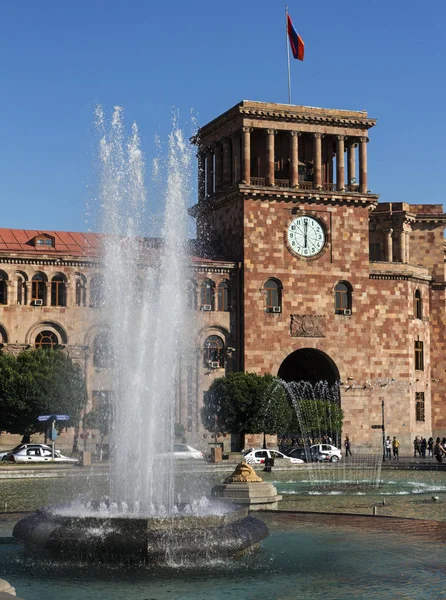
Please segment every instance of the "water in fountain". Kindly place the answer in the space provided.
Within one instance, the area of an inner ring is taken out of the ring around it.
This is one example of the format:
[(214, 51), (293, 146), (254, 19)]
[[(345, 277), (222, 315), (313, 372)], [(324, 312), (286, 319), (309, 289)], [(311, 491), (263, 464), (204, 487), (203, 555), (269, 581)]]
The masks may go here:
[(144, 240), (142, 224), (147, 222), (147, 202), (144, 181), (144, 164), (137, 127), (133, 125), (131, 136), (126, 139), (122, 108), (116, 108), (109, 127), (101, 110), (97, 110), (97, 122), (100, 130), (101, 196), (105, 250), (104, 305), (104, 309), (110, 333), (110, 347), (103, 350), (112, 362), (113, 384), (113, 424), (111, 436), (112, 467), (111, 474), (111, 500), (119, 506), (128, 506), (147, 514), (171, 512), (174, 505), (174, 488), (172, 452), (175, 400), (179, 359), (182, 346), (180, 337), (186, 331), (182, 280), (187, 264), (186, 238), (187, 234), (186, 207), (190, 190), (189, 179), (191, 154), (189, 146), (175, 121), (169, 139), (168, 172), (162, 240)]
[[(314, 385), (308, 382), (282, 382), (292, 401), (296, 414), (299, 431), (294, 432), (306, 450), (310, 493), (337, 493), (350, 490), (359, 491), (379, 486), (382, 461), (382, 446), (354, 449), (352, 456), (346, 457), (344, 453), (341, 460), (338, 464), (320, 462), (311, 462), (311, 458), (309, 448), (311, 444), (321, 443), (329, 437), (334, 445), (341, 449), (339, 414), (340, 396), (339, 384), (330, 385), (326, 382), (318, 382)], [(324, 408), (322, 416), (320, 409), (321, 401)]]

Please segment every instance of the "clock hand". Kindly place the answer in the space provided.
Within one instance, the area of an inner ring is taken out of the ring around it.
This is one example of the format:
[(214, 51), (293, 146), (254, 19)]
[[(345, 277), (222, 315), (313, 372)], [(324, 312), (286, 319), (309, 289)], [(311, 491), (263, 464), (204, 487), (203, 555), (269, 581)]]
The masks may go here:
[(304, 222), (304, 247), (307, 248), (307, 232), (308, 224), (306, 220)]

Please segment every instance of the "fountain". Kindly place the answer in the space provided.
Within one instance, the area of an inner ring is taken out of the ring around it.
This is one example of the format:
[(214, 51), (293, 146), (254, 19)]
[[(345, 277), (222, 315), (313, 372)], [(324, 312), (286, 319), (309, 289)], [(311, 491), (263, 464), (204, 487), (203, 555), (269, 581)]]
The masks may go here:
[[(132, 562), (148, 564), (176, 564), (187, 556), (189, 560), (231, 556), (257, 545), (269, 532), (262, 521), (249, 517), (247, 509), (236, 508), (203, 499), (185, 503), (175, 497), (173, 453), (174, 416), (178, 366), (189, 332), (181, 283), (187, 269), (186, 226), (186, 201), (189, 190), (190, 147), (175, 121), (169, 141), (168, 176), (162, 240), (148, 240), (143, 237), (142, 225), (146, 216), (146, 194), (144, 184), (144, 164), (136, 124), (128, 141), (125, 135), (122, 109), (116, 107), (108, 130), (102, 111), (98, 109), (97, 120), (100, 133), (102, 230), (107, 234), (104, 238), (104, 280), (101, 292), (104, 319), (109, 335), (101, 350), (113, 373), (110, 496), (102, 501), (44, 509), (19, 522), (14, 529), (14, 536), (25, 542), (26, 549), (39, 555), (60, 560), (80, 559), (107, 562)], [(125, 292), (117, 287), (125, 282)]]

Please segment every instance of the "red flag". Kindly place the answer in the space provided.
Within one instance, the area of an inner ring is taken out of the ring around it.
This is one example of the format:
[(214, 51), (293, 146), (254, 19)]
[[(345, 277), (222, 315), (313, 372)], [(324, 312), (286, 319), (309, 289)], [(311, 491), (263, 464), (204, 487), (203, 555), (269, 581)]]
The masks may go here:
[(294, 27), (291, 19), (288, 14), (288, 33), (290, 45), (294, 58), (303, 61), (304, 59), (304, 43), (301, 37), (296, 31)]

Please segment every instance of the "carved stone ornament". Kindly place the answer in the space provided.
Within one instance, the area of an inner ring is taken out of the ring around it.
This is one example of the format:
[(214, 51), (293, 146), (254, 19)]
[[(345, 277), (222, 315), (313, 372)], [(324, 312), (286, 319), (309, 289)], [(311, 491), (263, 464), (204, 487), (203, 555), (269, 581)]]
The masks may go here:
[(325, 337), (325, 332), (326, 324), (324, 315), (299, 315), (291, 315), (290, 328), (290, 333), (292, 337)]
[(67, 355), (74, 360), (85, 360), (88, 356), (88, 347), (84, 346), (67, 346), (65, 350), (66, 350)]
[(31, 347), (27, 344), (5, 344), (3, 347), (3, 351), (14, 356), (18, 356), (21, 352)]
[(246, 483), (257, 482), (263, 482), (262, 478), (258, 476), (253, 468), (248, 464), (244, 461), (240, 462), (234, 471), (225, 481), (225, 483), (238, 483), (242, 482)]

